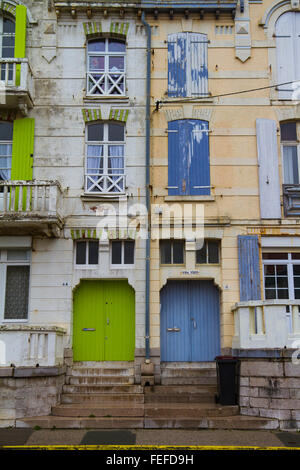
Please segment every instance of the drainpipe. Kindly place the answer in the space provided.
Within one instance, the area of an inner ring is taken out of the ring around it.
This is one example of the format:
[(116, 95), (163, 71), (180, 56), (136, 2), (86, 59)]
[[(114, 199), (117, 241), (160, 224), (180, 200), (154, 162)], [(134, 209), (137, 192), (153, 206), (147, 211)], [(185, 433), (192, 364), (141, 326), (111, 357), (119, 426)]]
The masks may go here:
[(146, 91), (146, 203), (148, 222), (148, 230), (146, 242), (146, 291), (145, 293), (146, 297), (145, 301), (146, 305), (145, 314), (145, 346), (146, 362), (149, 362), (150, 358), (150, 310), (149, 306), (150, 300), (150, 250), (151, 228), (150, 224), (151, 220), (150, 213), (150, 90), (151, 85), (150, 81), (151, 67), (151, 28), (145, 19), (145, 13), (143, 10), (141, 20), (146, 29), (147, 35), (147, 68)]

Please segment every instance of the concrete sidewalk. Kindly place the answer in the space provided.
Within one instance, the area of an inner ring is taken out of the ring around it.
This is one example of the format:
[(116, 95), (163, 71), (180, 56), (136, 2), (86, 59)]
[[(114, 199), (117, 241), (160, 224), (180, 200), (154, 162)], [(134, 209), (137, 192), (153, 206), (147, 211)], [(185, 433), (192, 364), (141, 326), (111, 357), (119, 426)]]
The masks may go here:
[(300, 433), (294, 432), (262, 431), (206, 430), (111, 430), (75, 430), (56, 429), (52, 430), (18, 429), (0, 429), (0, 446), (28, 446), (51, 445), (67, 445), (71, 446), (78, 445), (130, 445), (205, 446), (243, 446), (247, 447), (251, 446), (260, 447), (278, 447), (282, 448), (287, 447), (300, 448)]

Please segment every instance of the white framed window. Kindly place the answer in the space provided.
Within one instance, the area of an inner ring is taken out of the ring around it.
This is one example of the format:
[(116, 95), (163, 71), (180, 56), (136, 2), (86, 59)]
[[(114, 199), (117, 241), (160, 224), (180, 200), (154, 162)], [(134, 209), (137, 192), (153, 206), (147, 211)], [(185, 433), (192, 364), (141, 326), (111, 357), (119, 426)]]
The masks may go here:
[(111, 249), (111, 267), (115, 268), (124, 267), (134, 267), (135, 251), (135, 244), (134, 240), (113, 240), (110, 245)]
[(124, 161), (125, 143), (125, 127), (123, 123), (108, 122), (106, 123), (95, 123), (87, 125), (86, 134), (86, 158), (85, 181), (85, 192), (94, 194), (107, 193), (125, 193), (125, 187)]
[(297, 136), (299, 124), (294, 121), (290, 121), (292, 122), (280, 123), (281, 141), (282, 154), (283, 172), (283, 184), (300, 184), (300, 148)]
[(9, 122), (0, 122), (0, 181), (11, 180), (12, 151), (13, 131), (13, 123)]
[(162, 265), (167, 264), (173, 264), (184, 265), (184, 258), (185, 240), (177, 240), (160, 240), (160, 256)]
[(75, 257), (75, 265), (82, 267), (93, 266), (98, 265), (99, 261), (99, 241), (89, 240), (80, 240), (76, 242)]
[(118, 95), (125, 96), (125, 73), (126, 59), (125, 55), (126, 51), (126, 46), (124, 41), (116, 39), (105, 38), (89, 40), (87, 46), (87, 95)]
[(14, 249), (0, 249), (0, 290), (1, 294), (0, 299), (0, 309), (1, 317), (4, 322), (19, 321), (28, 321), (29, 295), (30, 269), (30, 250)]
[(300, 299), (300, 252), (263, 252), (262, 256), (264, 275), (264, 295), (266, 300), (271, 299), (283, 299), (296, 300)]
[[(9, 58), (14, 58), (15, 34), (15, 25), (14, 21), (4, 16), (0, 16), (0, 43), (1, 57), (2, 59)], [(5, 81), (6, 83), (13, 80), (13, 64), (9, 64), (9, 62), (1, 64), (1, 80)]]

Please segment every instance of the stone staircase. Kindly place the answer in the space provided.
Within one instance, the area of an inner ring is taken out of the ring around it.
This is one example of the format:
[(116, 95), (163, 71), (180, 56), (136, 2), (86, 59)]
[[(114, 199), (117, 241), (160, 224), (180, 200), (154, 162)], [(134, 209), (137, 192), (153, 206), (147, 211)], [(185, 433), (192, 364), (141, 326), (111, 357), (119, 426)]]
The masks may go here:
[(277, 420), (244, 416), (239, 416), (239, 406), (222, 406), (216, 403), (217, 385), (216, 367), (214, 363), (163, 364), (161, 371), (161, 385), (155, 385), (143, 386), (134, 384), (134, 364), (112, 362), (114, 363), (76, 363), (71, 369), (64, 386), (60, 404), (52, 407), (51, 415), (24, 418), (17, 421), (17, 427), (28, 427), (78, 429), (142, 429), (277, 429)]

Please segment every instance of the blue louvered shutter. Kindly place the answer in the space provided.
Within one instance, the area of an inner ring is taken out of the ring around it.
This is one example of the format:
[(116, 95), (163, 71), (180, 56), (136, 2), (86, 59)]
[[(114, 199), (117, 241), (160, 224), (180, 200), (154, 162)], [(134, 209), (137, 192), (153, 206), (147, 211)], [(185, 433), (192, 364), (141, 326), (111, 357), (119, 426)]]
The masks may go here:
[(192, 120), (190, 123), (190, 130), (191, 148), (189, 169), (190, 181), (190, 195), (210, 195), (210, 172), (209, 149), (209, 145), (208, 122), (200, 120)]
[(196, 33), (189, 33), (188, 36), (188, 51), (189, 51), (187, 67), (187, 88), (188, 96), (204, 96), (208, 95), (208, 78), (207, 55), (207, 48), (208, 42), (206, 34)]
[(239, 268), (240, 296), (240, 301), (261, 300), (260, 266), (259, 259), (259, 253), (258, 236), (248, 236), (238, 236), (238, 246)]
[(178, 120), (176, 121), (172, 121), (168, 123), (168, 195), (184, 195), (188, 194), (189, 188), (189, 178), (187, 160), (190, 144), (189, 131), (186, 120)]
[(172, 34), (168, 36), (168, 96), (173, 97), (183, 97), (187, 96), (187, 33), (180, 33), (176, 34)]

